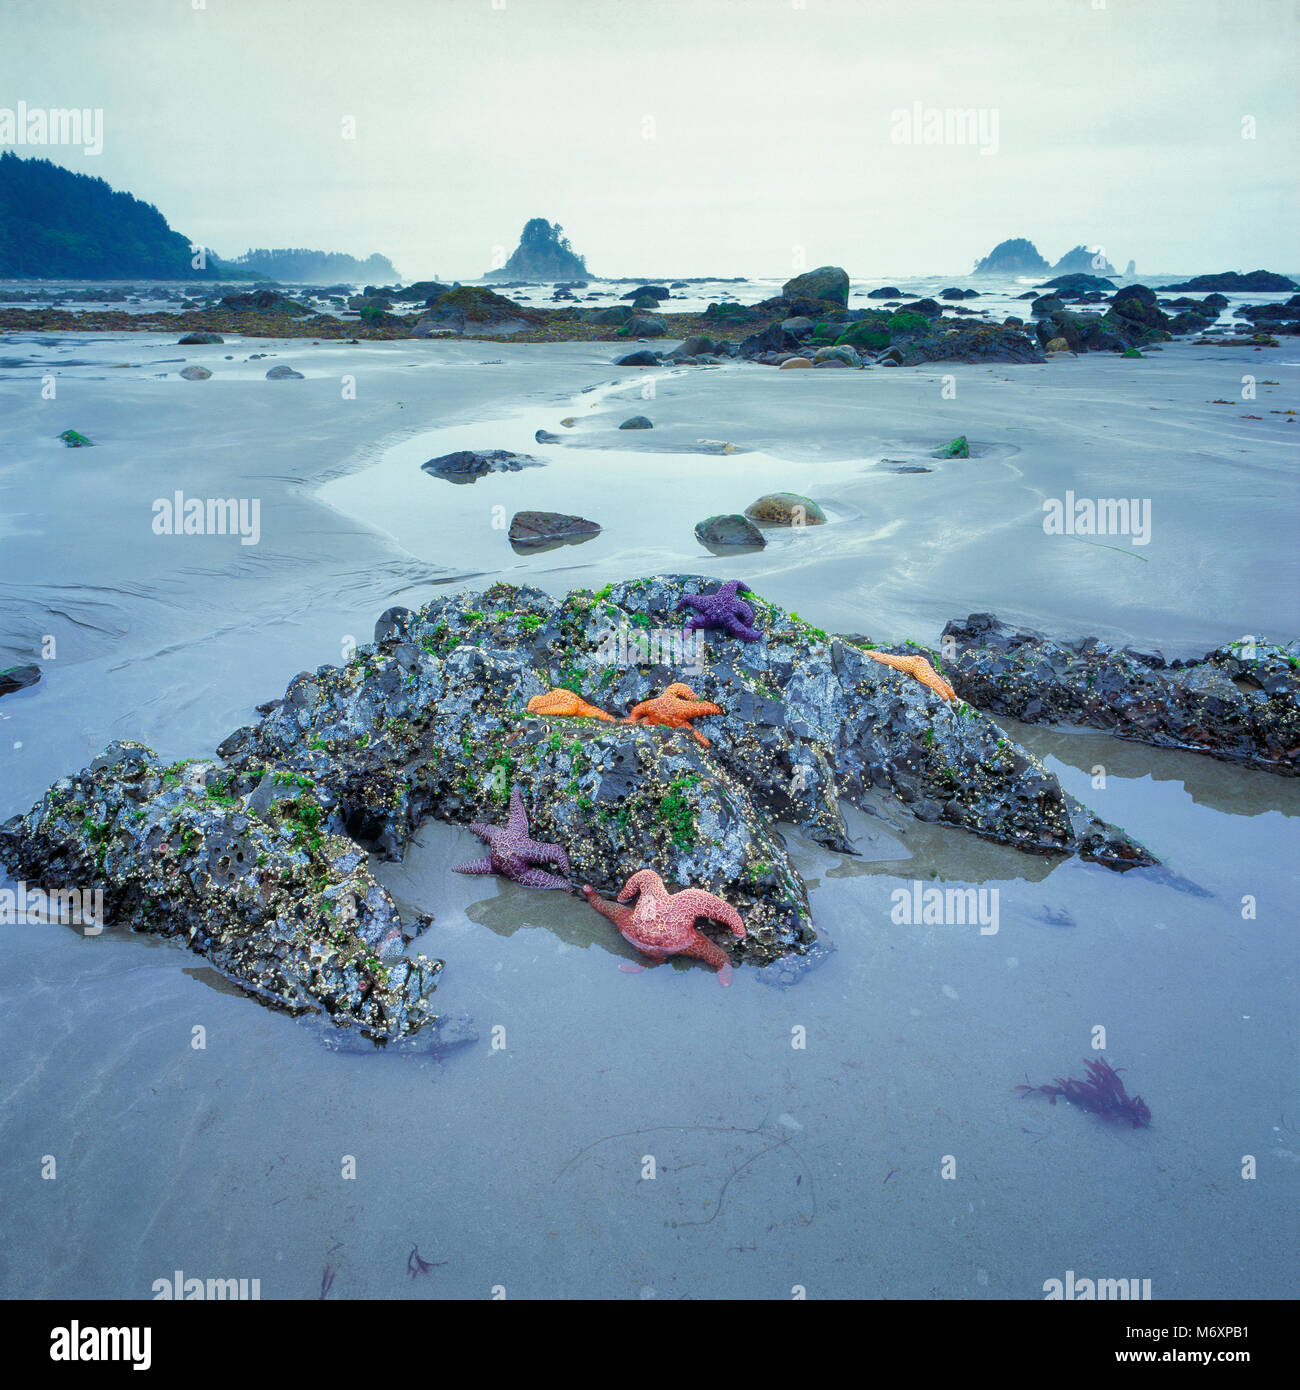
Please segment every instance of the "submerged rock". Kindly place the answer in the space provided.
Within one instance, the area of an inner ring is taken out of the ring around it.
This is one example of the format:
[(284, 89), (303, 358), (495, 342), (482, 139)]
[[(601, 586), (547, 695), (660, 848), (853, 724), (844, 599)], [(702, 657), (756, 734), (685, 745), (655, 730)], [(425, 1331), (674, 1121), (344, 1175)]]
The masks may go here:
[(181, 378), (188, 380), (206, 380), (211, 378), (212, 372), (204, 367), (196, 365), (192, 365), (182, 369), (179, 374)]
[(1300, 769), (1300, 641), (1278, 645), (1249, 639), (1223, 646), (1194, 661), (1165, 662), (1163, 657), (1112, 648), (1093, 637), (1059, 642), (1032, 630), (1013, 628), (989, 614), (972, 614), (963, 622), (952, 620), (944, 630), (943, 641), (956, 643), (957, 658), (947, 666), (951, 683), (971, 704), (1030, 723), (1079, 724), (1108, 730), (1128, 740), (1208, 754), (1219, 759), (1294, 776)]
[(617, 427), (621, 430), (640, 430), (653, 428), (653, 423), (649, 418), (639, 414), (638, 416), (630, 417)]
[(304, 379), (303, 374), (285, 365), (281, 365), (269, 369), (266, 374), (266, 380)]
[(193, 345), (224, 344), (224, 339), (221, 335), (210, 332), (192, 332), (181, 337), (178, 341), (178, 345)]

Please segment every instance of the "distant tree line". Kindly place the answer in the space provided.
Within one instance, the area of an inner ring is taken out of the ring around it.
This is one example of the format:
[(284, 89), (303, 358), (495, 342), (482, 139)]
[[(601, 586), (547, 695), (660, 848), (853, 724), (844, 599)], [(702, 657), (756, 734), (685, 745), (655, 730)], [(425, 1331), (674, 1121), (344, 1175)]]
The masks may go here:
[(186, 236), (172, 230), (156, 206), (114, 189), (102, 179), (72, 172), (46, 159), (25, 159), (9, 151), (0, 155), (0, 277), (89, 278), (212, 279), (220, 274), (220, 263), (210, 255), (202, 272), (191, 267), (193, 252)]
[(344, 283), (395, 283), (399, 278), (396, 270), (387, 258), (376, 253), (362, 260), (346, 254), (301, 248), (253, 249), (229, 263), (246, 271), (278, 281), (321, 284)]

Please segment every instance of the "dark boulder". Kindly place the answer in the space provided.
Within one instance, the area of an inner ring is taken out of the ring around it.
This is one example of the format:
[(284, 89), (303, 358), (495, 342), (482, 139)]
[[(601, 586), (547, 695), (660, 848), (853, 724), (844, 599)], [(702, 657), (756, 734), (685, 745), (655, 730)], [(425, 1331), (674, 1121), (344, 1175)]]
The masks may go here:
[(700, 542), (710, 548), (719, 547), (764, 547), (766, 543), (761, 531), (747, 518), (740, 514), (722, 514), (707, 518), (696, 524), (695, 535)]
[(41, 679), (41, 671), (37, 665), (27, 665), (0, 670), (0, 696), (34, 685)]
[(544, 467), (543, 460), (505, 450), (458, 451), (426, 461), (421, 465), (421, 469), (433, 476), (458, 484), (471, 483), (491, 472), (514, 472), (530, 467)]
[(1283, 275), (1262, 270), (1246, 273), (1230, 272), (1201, 275), (1183, 282), (1162, 287), (1165, 291), (1173, 291), (1234, 293), (1283, 292), (1300, 288), (1295, 282)]
[(560, 543), (574, 543), (589, 539), (602, 531), (599, 524), (578, 516), (536, 511), (521, 511), (512, 518), (508, 534), (509, 542), (518, 550), (531, 550)]
[(842, 307), (848, 306), (849, 276), (841, 267), (827, 265), (817, 268), (794, 277), (783, 284), (783, 295), (792, 299), (802, 298), (836, 303)]

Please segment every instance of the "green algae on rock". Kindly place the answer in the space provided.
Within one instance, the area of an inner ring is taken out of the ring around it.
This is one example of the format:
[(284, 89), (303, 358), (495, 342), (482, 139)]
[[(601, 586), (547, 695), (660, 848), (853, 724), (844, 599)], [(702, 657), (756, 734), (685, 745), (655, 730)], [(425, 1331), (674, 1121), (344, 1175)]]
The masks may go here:
[(430, 923), (424, 916), (405, 927), (390, 897), (366, 869), (366, 853), (350, 840), (327, 832), (328, 808), (317, 799), (311, 780), (251, 763), (235, 774), (209, 759), (164, 766), (154, 753), (138, 743), (118, 742), (79, 774), (59, 780), (31, 811), (0, 826), (0, 857), (15, 874), (50, 883), (104, 884), (106, 915), (114, 925), (181, 938), (227, 977), (266, 1002), (296, 1013), (321, 1013), (382, 1043), (435, 1022), (429, 999), (442, 962), (402, 956), (405, 941)]

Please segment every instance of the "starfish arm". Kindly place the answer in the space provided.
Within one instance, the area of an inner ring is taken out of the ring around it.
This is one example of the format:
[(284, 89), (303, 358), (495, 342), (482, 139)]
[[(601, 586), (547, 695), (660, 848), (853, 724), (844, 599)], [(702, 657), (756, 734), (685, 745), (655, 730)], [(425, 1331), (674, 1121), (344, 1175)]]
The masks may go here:
[(493, 835), (496, 831), (497, 827), (489, 825), (483, 823), (473, 822), (468, 827), (470, 831), (485, 842), (490, 842)]
[(632, 910), (616, 903), (611, 903), (600, 897), (590, 885), (584, 885), (582, 891), (591, 907), (618, 927), (620, 931), (631, 924), (633, 915)]
[(723, 923), (740, 939), (747, 935), (742, 918), (737, 910), (718, 896), (701, 889), (687, 889), (672, 896), (672, 903), (692, 913), (693, 918), (705, 917)]
[(697, 930), (694, 930), (691, 940), (677, 953), (700, 959), (720, 970), (729, 965), (729, 959), (723, 950)]
[(483, 858), (452, 867), (454, 872), (465, 874), (491, 874), (493, 870), (491, 858)]
[(638, 894), (659, 899), (667, 898), (669, 896), (661, 878), (654, 870), (644, 869), (636, 872), (628, 878), (618, 895), (618, 902), (625, 903)]
[(529, 840), (525, 846), (526, 857), (538, 863), (551, 862), (566, 872), (570, 872), (570, 863), (565, 851), (557, 845)]
[(686, 606), (698, 611), (702, 609), (704, 601), (702, 596), (694, 595), (683, 595), (678, 601), (674, 611), (682, 611)]
[(529, 828), (521, 792), (516, 784), (511, 790), (508, 828), (509, 834), (527, 836)]
[(566, 880), (539, 869), (530, 868), (520, 872), (514, 880), (521, 885), (545, 889), (566, 889), (570, 886)]

